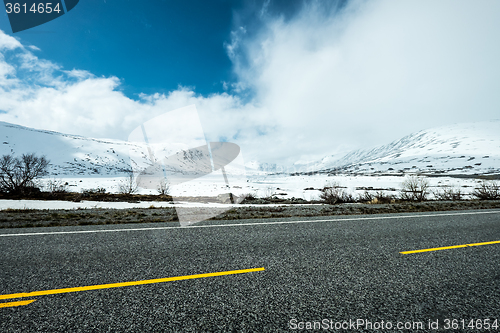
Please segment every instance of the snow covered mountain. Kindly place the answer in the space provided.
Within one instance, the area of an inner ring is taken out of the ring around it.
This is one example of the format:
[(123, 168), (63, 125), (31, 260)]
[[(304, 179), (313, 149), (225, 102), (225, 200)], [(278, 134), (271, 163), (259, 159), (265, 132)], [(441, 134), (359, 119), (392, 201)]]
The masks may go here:
[[(371, 149), (357, 150), (349, 153), (342, 157), (330, 156), (307, 166), (308, 171), (327, 173), (343, 173), (365, 175), (394, 175), (409, 172), (416, 172), (428, 174), (463, 175), (488, 174), (500, 174), (500, 121), (458, 124), (430, 129), (411, 134), (389, 144)], [(145, 165), (150, 164), (149, 157), (144, 152), (144, 147), (139, 144), (119, 140), (90, 138), (31, 128), (0, 122), (0, 155), (11, 154), (18, 156), (24, 153), (34, 153), (46, 156), (50, 161), (50, 176), (123, 176), (131, 167), (129, 156), (131, 152), (140, 159), (139, 163)], [(187, 156), (186, 159), (174, 164), (181, 167), (192, 159)], [(258, 162), (251, 162), (247, 167), (247, 172), (258, 166)], [(254, 170), (256, 174), (261, 172)]]
[(130, 169), (129, 148), (135, 148), (134, 144), (118, 140), (96, 139), (64, 134), (52, 131), (38, 130), (4, 122), (0, 122), (0, 156), (11, 154), (18, 156), (24, 153), (35, 153), (40, 156), (45, 155), (50, 161), (50, 175), (55, 176), (98, 176), (121, 175)]
[(398, 174), (406, 172), (417, 172), (427, 174), (468, 175), (481, 174), (500, 174), (500, 120), (493, 121), (458, 124), (430, 129), (411, 134), (389, 144), (371, 149), (356, 150), (340, 158), (336, 156), (330, 156), (309, 166), (309, 170), (320, 171), (328, 173), (375, 174)]
[(82, 176), (86, 177), (109, 176), (123, 176), (133, 169), (142, 170), (154, 164), (151, 160), (151, 153), (155, 159), (162, 160), (168, 155), (168, 162), (165, 166), (165, 172), (179, 176), (199, 171), (206, 161), (210, 161), (209, 149), (190, 149), (174, 154), (166, 149), (164, 144), (150, 144), (148, 149), (144, 144), (110, 139), (100, 139), (64, 134), (56, 132), (29, 128), (0, 121), (0, 156), (11, 154), (18, 156), (25, 153), (35, 153), (40, 156), (44, 155), (50, 162), (49, 172), (51, 176)]

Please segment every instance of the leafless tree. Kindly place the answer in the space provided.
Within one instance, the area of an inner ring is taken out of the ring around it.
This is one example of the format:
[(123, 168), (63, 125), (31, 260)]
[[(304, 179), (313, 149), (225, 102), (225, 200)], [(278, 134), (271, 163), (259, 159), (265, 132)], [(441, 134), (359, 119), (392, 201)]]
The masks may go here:
[(118, 192), (122, 194), (133, 194), (137, 192), (138, 191), (138, 187), (136, 181), (135, 183), (134, 174), (131, 170), (125, 179), (120, 182), (118, 186)]
[(157, 187), (157, 191), (159, 195), (169, 195), (170, 191), (170, 187), (168, 183), (165, 179), (161, 179)]
[(24, 154), (20, 157), (14, 157), (11, 155), (5, 155), (0, 158), (0, 191), (8, 193), (19, 193), (24, 194), (31, 189), (35, 188), (35, 180), (47, 174), (47, 170), (49, 163), (45, 156), (37, 157), (34, 152), (30, 154)]
[(412, 175), (408, 177), (404, 180), (402, 184), (401, 195), (401, 200), (416, 201), (425, 201), (429, 194), (429, 189), (430, 185), (428, 180), (426, 178)]

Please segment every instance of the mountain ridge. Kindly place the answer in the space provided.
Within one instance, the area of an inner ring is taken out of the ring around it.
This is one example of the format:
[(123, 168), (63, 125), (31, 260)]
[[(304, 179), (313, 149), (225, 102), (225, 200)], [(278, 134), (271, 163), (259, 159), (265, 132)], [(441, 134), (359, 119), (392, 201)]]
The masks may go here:
[(130, 170), (129, 155), (129, 149), (137, 146), (132, 143), (119, 140), (107, 139), (97, 139), (45, 130), (36, 129), (0, 121), (0, 155), (13, 154), (35, 153), (41, 155), (45, 155), (50, 161), (49, 170), (50, 176), (103, 175), (120, 175)]
[(377, 174), (395, 174), (409, 172), (414, 172), (432, 174), (493, 174), (500, 173), (500, 119), (482, 122), (456, 124), (432, 128), (413, 133), (387, 144), (369, 149), (361, 149), (350, 152), (340, 158), (333, 156), (328, 156), (308, 166), (310, 170), (328, 173)]
[[(500, 119), (484, 122), (456, 124), (432, 128), (413, 133), (387, 144), (369, 149), (354, 150), (338, 158), (338, 155), (332, 155), (310, 164), (305, 169), (303, 164), (295, 164), (298, 167), (312, 172), (300, 172), (304, 174), (315, 172), (332, 174), (341, 173), (356, 175), (373, 175), (415, 173), (434, 175), (440, 174), (451, 175), (463, 174), (468, 175), (481, 175), (500, 174)], [(122, 176), (131, 171), (130, 152), (143, 165), (150, 164), (149, 158), (144, 152), (142, 144), (113, 139), (99, 139), (32, 128), (0, 121), (0, 155), (11, 154), (35, 153), (46, 156), (51, 162), (49, 171), (51, 176)], [(259, 163), (252, 161), (247, 167), (247, 171), (252, 171)], [(184, 161), (179, 161), (174, 168), (182, 168)]]

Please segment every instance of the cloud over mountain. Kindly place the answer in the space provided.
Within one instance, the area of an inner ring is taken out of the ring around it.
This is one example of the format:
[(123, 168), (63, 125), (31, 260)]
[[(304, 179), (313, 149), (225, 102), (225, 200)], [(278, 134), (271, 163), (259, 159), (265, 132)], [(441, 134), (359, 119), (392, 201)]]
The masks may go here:
[(264, 7), (252, 24), (243, 22), (235, 27), (226, 45), (237, 79), (227, 92), (204, 96), (197, 94), (195, 89), (183, 87), (165, 94), (127, 96), (121, 89), (122, 81), (116, 77), (98, 77), (82, 69), (66, 69), (53, 62), (38, 57), (36, 45), (25, 45), (21, 41), (0, 31), (0, 120), (32, 127), (88, 136), (125, 139), (130, 131), (141, 123), (159, 114), (191, 104), (197, 105), (208, 140), (226, 140), (239, 144), (246, 159), (269, 161), (306, 160), (337, 152), (384, 143), (411, 132), (438, 125), (498, 118), (500, 80), (500, 44), (494, 42), (500, 26), (500, 4), (494, 0), (477, 3), (458, 1), (427, 2), (423, 1), (395, 2), (380, 0), (371, 2), (351, 1), (343, 6), (333, 6), (321, 1), (308, 1), (295, 13), (286, 17), (267, 13)]

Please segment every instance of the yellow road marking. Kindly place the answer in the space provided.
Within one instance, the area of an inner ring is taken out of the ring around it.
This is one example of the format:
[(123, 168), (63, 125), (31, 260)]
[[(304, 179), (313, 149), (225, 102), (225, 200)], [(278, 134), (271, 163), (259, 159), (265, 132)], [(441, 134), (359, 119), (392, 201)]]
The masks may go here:
[(7, 299), (30, 297), (75, 292), (94, 290), (105, 289), (129, 286), (141, 285), (183, 280), (229, 275), (239, 274), (252, 272), (263, 271), (266, 269), (262, 266), (261, 268), (257, 268), (238, 270), (227, 271), (210, 273), (190, 275), (173, 277), (156, 279), (135, 281), (118, 283), (105, 284), (71, 288), (56, 289), (50, 290), (38, 291), (27, 293), (21, 293), (0, 295), (0, 300)]
[(408, 254), (426, 252), (444, 250), (458, 248), (487, 245), (495, 244), (499, 244), (500, 242), (500, 241), (491, 241), (489, 242), (475, 243), (459, 245), (443, 247), (431, 248), (418, 250), (399, 252), (402, 254)]
[(27, 305), (37, 300), (28, 300), (26, 301), (21, 301), (5, 303), (0, 303), (0, 308), (12, 307), (21, 306)]

